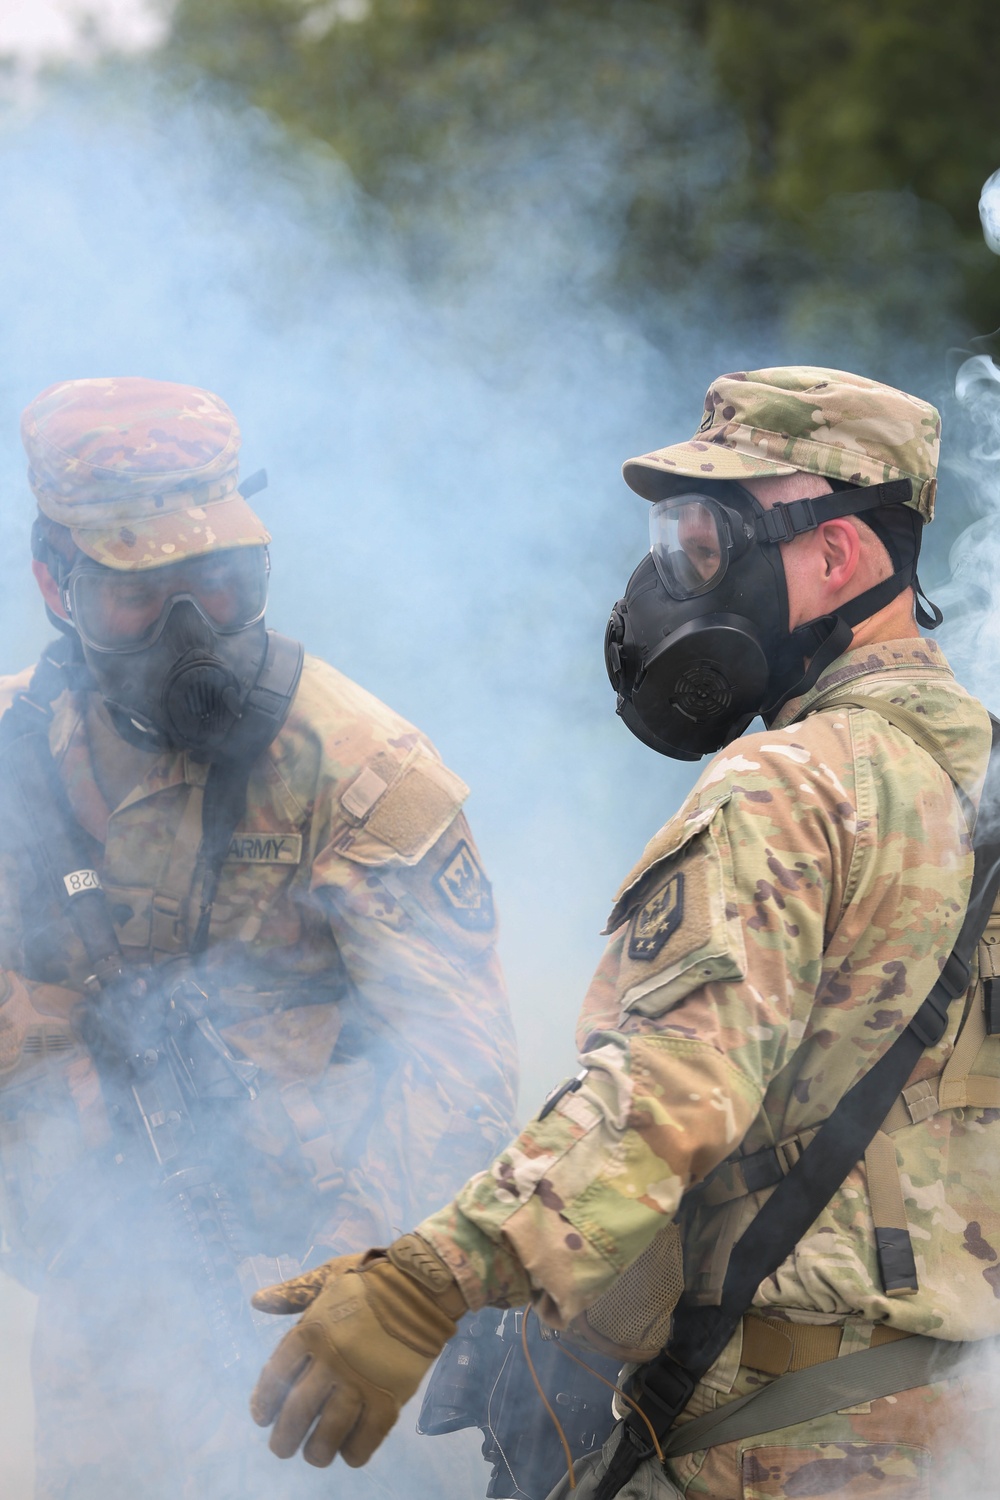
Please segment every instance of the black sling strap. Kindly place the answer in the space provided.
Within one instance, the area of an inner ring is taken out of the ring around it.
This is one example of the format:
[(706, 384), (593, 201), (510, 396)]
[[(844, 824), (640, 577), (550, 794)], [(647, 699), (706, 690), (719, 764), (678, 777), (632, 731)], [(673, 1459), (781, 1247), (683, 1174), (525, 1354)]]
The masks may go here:
[[(675, 1311), (670, 1341), (664, 1350), (635, 1375), (630, 1389), (662, 1441), (688, 1403), (697, 1383), (724, 1351), (762, 1282), (782, 1265), (861, 1158), (924, 1050), (938, 1042), (946, 1029), (950, 1004), (969, 989), (971, 957), (984, 930), (1000, 886), (1000, 723), (991, 716), (992, 744), (973, 842), (974, 864), (968, 907), (959, 935), (935, 985), (910, 1022), (884, 1054), (844, 1096), (733, 1248), (719, 1306), (705, 1307), (682, 1297)], [(608, 1468), (596, 1490), (594, 1500), (611, 1500), (654, 1449), (643, 1421), (631, 1412)]]
[[(49, 748), (49, 731), (54, 702), (67, 686), (92, 687), (73, 638), (64, 637), (45, 648), (27, 688), (18, 693), (0, 720), (0, 773), (18, 797), (30, 858), (72, 922), (99, 979), (111, 980), (123, 971), (124, 959), (101, 885), (89, 863), (86, 838), (73, 813)], [(193, 958), (207, 947), (212, 910), (222, 867), (231, 838), (245, 810), (249, 778), (255, 763), (283, 726), (300, 682), (304, 650), (299, 643), (269, 630), (264, 664), (244, 708), (239, 758), (212, 764), (206, 781), (200, 858), (204, 872), (198, 921), (188, 951)]]

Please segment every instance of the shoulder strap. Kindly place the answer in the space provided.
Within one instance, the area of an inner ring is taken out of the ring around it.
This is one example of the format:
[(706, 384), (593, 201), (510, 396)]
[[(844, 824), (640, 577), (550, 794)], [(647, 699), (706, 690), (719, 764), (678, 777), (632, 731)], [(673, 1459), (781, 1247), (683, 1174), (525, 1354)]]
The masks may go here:
[[(676, 1308), (671, 1338), (665, 1350), (635, 1375), (631, 1391), (662, 1440), (687, 1404), (699, 1380), (723, 1352), (762, 1282), (777, 1270), (818, 1217), (867, 1148), (925, 1048), (938, 1043), (946, 1028), (950, 1004), (968, 989), (972, 956), (1000, 887), (1000, 828), (993, 818), (978, 821), (974, 838), (974, 868), (968, 906), (959, 936), (933, 988), (908, 1025), (876, 1063), (850, 1088), (736, 1243), (718, 1307), (697, 1306), (685, 1295)], [(613, 1458), (595, 1493), (594, 1500), (611, 1500), (654, 1449), (642, 1420), (630, 1412)], [(988, 806), (1000, 796), (1000, 722), (991, 718), (992, 742), (982, 800)]]
[(11, 827), (6, 834), (17, 839), (17, 853), (29, 857), (42, 889), (48, 888), (69, 917), (96, 976), (103, 983), (122, 973), (124, 960), (99, 878), (93, 868), (85, 836), (73, 812), (50, 749), (49, 734), (55, 700), (72, 681), (74, 659), (70, 643), (59, 641), (44, 650), (27, 689), (18, 694), (0, 720), (0, 777), (13, 798)]
[(912, 1336), (794, 1371), (743, 1397), (712, 1410), (678, 1428), (662, 1446), (668, 1458), (770, 1432), (945, 1378), (960, 1364), (964, 1372), (971, 1364), (994, 1357), (1000, 1342), (996, 1338), (985, 1339), (970, 1352), (968, 1344), (922, 1336)]
[(222, 868), (231, 838), (245, 812), (248, 786), (253, 765), (278, 734), (285, 723), (300, 682), (304, 653), (300, 642), (268, 630), (266, 656), (255, 685), (248, 696), (234, 741), (236, 753), (210, 767), (204, 794), (200, 856), (204, 871), (198, 921), (189, 947), (192, 957), (203, 952), (207, 946), (211, 916)]
[(904, 707), (875, 696), (855, 695), (845, 698), (837, 697), (818, 706), (826, 708), (852, 707), (874, 711), (910, 738), (932, 757), (952, 781), (970, 830), (974, 827), (976, 818), (975, 808), (964, 789), (947, 753), (921, 716)]
[[(72, 643), (60, 641), (45, 649), (29, 685), (0, 719), (0, 758), (17, 798), (31, 856), (70, 917), (99, 978), (120, 973), (124, 960), (102, 888), (94, 871), (87, 869), (81, 830), (71, 808), (51, 754), (48, 735), (55, 700), (70, 683), (75, 664)], [(253, 764), (278, 734), (291, 708), (301, 676), (304, 651), (300, 643), (269, 630), (264, 664), (244, 707), (233, 757), (210, 766), (202, 807), (200, 859), (204, 870), (198, 923), (188, 951), (195, 956), (206, 948), (212, 908), (227, 847), (245, 808), (248, 783)], [(73, 876), (86, 877), (72, 884)]]

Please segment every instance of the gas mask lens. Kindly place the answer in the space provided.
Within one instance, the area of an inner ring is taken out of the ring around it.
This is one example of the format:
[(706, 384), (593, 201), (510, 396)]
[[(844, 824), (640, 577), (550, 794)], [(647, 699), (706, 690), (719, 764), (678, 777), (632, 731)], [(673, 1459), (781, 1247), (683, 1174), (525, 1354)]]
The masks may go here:
[(737, 550), (744, 551), (744, 532), (740, 517), (710, 497), (696, 494), (680, 494), (654, 503), (650, 509), (650, 549), (658, 575), (669, 595), (676, 600), (690, 599), (716, 586), (725, 574), (731, 555)]
[(66, 608), (84, 643), (97, 651), (124, 652), (143, 650), (158, 638), (174, 603), (187, 599), (215, 632), (224, 635), (239, 632), (262, 619), (267, 600), (269, 561), (266, 547), (241, 547), (210, 553), (197, 558), (139, 571), (121, 571), (90, 562), (72, 571), (65, 590)]

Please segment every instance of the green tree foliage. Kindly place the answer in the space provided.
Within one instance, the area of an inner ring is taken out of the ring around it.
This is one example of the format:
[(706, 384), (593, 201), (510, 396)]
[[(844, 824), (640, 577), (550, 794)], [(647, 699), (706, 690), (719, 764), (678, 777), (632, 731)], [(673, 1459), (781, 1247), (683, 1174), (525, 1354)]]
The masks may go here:
[(809, 351), (836, 329), (855, 343), (937, 342), (963, 325), (981, 331), (1000, 322), (1000, 266), (982, 244), (976, 208), (981, 183), (1000, 163), (996, 68), (1000, 52), (1000, 11), (992, 0), (884, 0), (877, 6), (850, 0), (807, 6), (800, 0), (353, 0), (179, 0), (163, 59), (172, 68), (206, 74), (281, 118), (293, 131), (329, 143), (404, 227), (417, 270), (452, 273), (494, 218), (531, 202), (558, 218), (571, 197), (605, 256), (608, 294), (632, 299), (655, 337), (667, 338), (679, 295), (729, 318), (776, 323)]
[(982, 246), (977, 206), (982, 183), (1000, 164), (1000, 8), (991, 0), (886, 0), (833, 0), (825, 5), (805, 7), (800, 0), (695, 0), (690, 14), (711, 55), (722, 87), (742, 112), (753, 146), (754, 172), (771, 206), (784, 217), (797, 218), (819, 209), (831, 196), (903, 190), (945, 210), (964, 240), (965, 309), (980, 326), (1000, 322), (1000, 280), (995, 259)]

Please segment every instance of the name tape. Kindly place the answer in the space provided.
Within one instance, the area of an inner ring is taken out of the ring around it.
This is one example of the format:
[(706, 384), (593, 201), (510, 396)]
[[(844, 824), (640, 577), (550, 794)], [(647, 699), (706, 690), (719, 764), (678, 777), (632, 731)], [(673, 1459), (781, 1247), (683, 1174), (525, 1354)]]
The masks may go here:
[(298, 834), (276, 834), (245, 832), (240, 831), (232, 836), (226, 857), (227, 862), (261, 864), (298, 865), (302, 858), (302, 836)]

